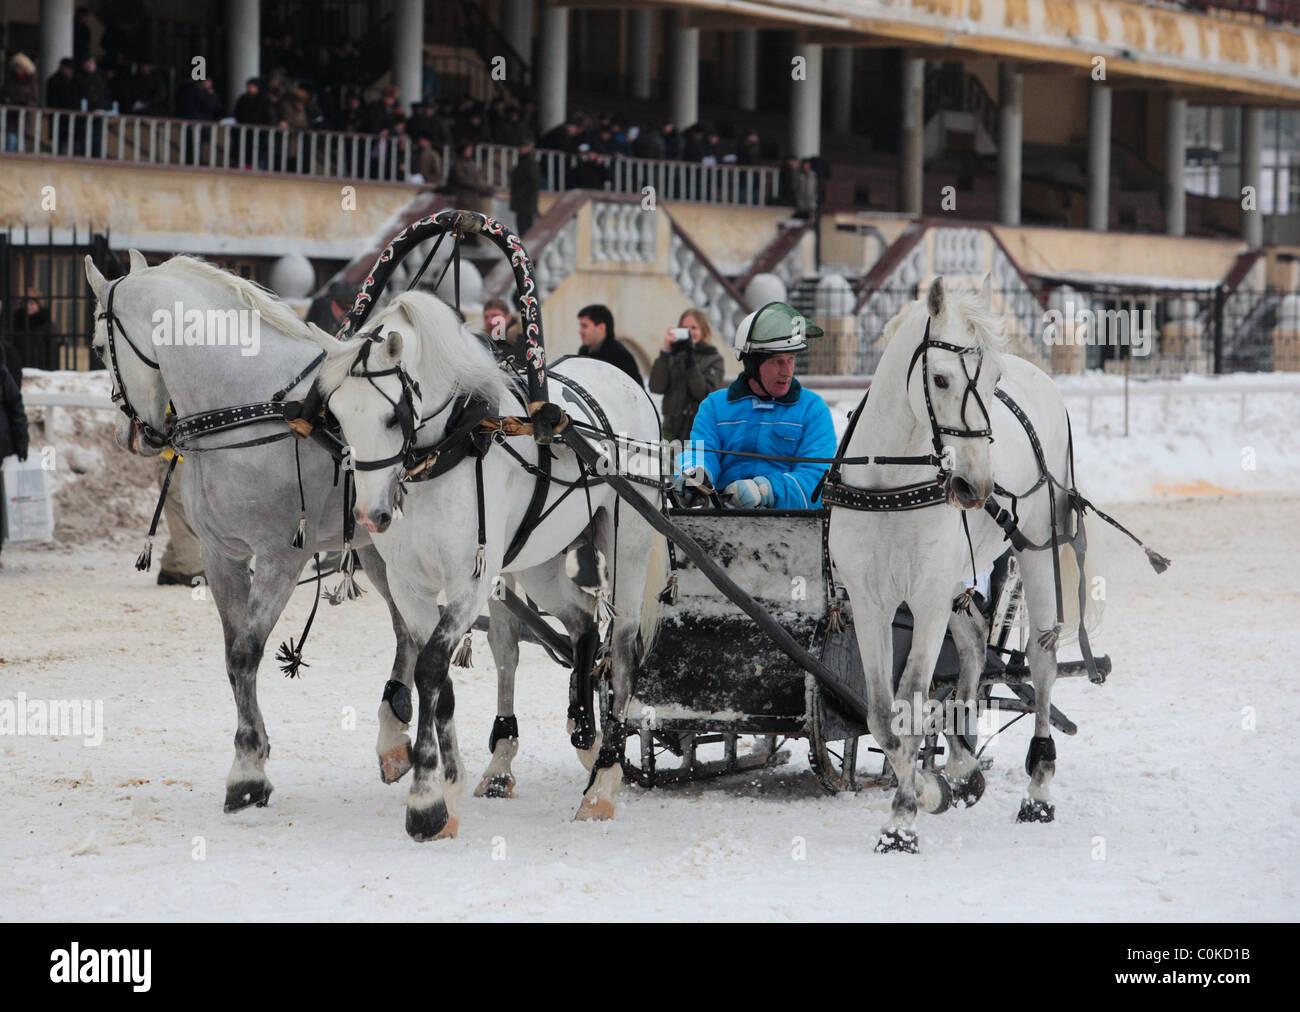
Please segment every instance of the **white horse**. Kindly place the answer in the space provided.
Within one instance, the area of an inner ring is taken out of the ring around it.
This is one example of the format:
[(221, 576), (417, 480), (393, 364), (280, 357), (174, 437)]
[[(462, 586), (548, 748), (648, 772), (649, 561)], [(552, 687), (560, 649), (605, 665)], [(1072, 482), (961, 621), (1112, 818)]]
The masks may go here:
[[(828, 548), (848, 592), (867, 683), (870, 733), (887, 754), (899, 785), (876, 849), (917, 851), (914, 823), (918, 805), (932, 812), (947, 808), (948, 785), (958, 799), (977, 797), (983, 782), (966, 728), (945, 728), (951, 751), (944, 771), (948, 783), (917, 769), (921, 736), (914, 720), (892, 721), (929, 696), (929, 683), (955, 604), (973, 569), (984, 571), (1006, 548), (1003, 531), (982, 507), (997, 485), (1018, 496), (1019, 527), (1031, 543), (1041, 545), (1052, 540), (1053, 497), (1057, 534), (1068, 534), (1074, 519), (1064, 491), (1049, 482), (1040, 485), (1040, 466), (1024, 427), (994, 391), (998, 386), (1021, 406), (1038, 433), (1047, 469), (1068, 487), (1073, 481), (1066, 410), (1057, 388), (1041, 369), (1003, 351), (1002, 321), (992, 310), (987, 277), (981, 293), (946, 293), (939, 277), (924, 300), (909, 304), (884, 329), (888, 341), (845, 455), (943, 456), (948, 470), (937, 506), (870, 512), (832, 506)], [(1027, 653), (1035, 694), (1035, 729), (1025, 766), (1030, 778), (1019, 821), (1049, 821), (1055, 816), (1049, 791), (1056, 764), (1050, 729), (1051, 692), (1057, 670), (1056, 643), (1078, 620), (1078, 570), (1070, 548), (1064, 547), (1061, 566), (1063, 621), (1058, 625), (1054, 568), (1051, 550), (1017, 552), (1031, 634)], [(884, 490), (934, 481), (934, 465), (846, 464), (843, 483), (860, 489)], [(915, 619), (912, 646), (895, 696), (890, 625), (900, 604), (907, 603)], [(964, 664), (957, 695), (973, 712), (980, 665)], [(927, 339), (950, 347), (926, 346), (923, 358), (918, 351)]]
[[(374, 322), (373, 335), (346, 342), (324, 364), (320, 384), (357, 462), (355, 517), (368, 531), (387, 564), (391, 590), (407, 626), (422, 646), (415, 669), (419, 716), (406, 818), (407, 831), (417, 842), (455, 835), (462, 774), (453, 721), (454, 703), (448, 668), (451, 652), (488, 600), (496, 576), (513, 572), (536, 602), (564, 623), (579, 658), (596, 629), (589, 598), (564, 575), (563, 552), (589, 527), (611, 570), (613, 618), (610, 685), (603, 696), (607, 731), (580, 751), (592, 774), (576, 817), (580, 819), (610, 819), (622, 773), (621, 720), (629, 698), (633, 670), (657, 622), (658, 599), (647, 587), (658, 554), (653, 530), (630, 509), (618, 511), (613, 490), (601, 483), (563, 495), (582, 475), (572, 451), (556, 445), (547, 507), (513, 560), (504, 564), (507, 549), (524, 523), (536, 480), (503, 446), (493, 446), (482, 461), (482, 498), (472, 454), (428, 482), (406, 483), (412, 444), (429, 447), (443, 438), (457, 398), (468, 393), (486, 401), (492, 416), (516, 415), (524, 409), (489, 350), (445, 303), (420, 291), (397, 295)], [(615, 432), (658, 443), (658, 417), (647, 395), (616, 367), (574, 358), (549, 373), (553, 397), (566, 383), (591, 391)], [(537, 465), (539, 448), (530, 437), (503, 439), (531, 466)], [(434, 597), (445, 587), (447, 603), (440, 616)]]
[[(257, 699), (256, 678), (265, 645), (312, 553), (342, 547), (343, 493), (329, 455), (316, 443), (282, 439), (259, 446), (222, 450), (217, 447), (286, 432), (283, 420), (264, 420), (252, 426), (196, 438), (187, 453), (182, 488), (189, 518), (200, 540), (207, 581), (220, 615), (224, 634), (227, 669), (238, 710), (235, 759), (227, 783), (225, 810), (266, 804), (273, 789), (264, 768), (270, 747)], [(180, 416), (264, 401), (338, 341), (299, 320), (293, 311), (259, 286), (199, 260), (181, 255), (151, 269), (139, 252), (131, 250), (129, 276), (109, 283), (87, 256), (86, 277), (101, 307), (93, 344), (110, 368), (114, 396), (125, 409), (116, 422), (116, 440), (122, 448), (151, 458), (164, 447), (170, 425), (166, 412), (170, 400)], [(397, 643), (389, 687), (404, 686), (408, 700), (417, 651), (389, 594), (382, 560), (362, 531), (356, 546), (368, 578), (388, 603)], [(382, 780), (395, 783), (410, 767), (402, 700), (387, 692), (380, 705), (377, 749)], [(499, 761), (484, 777), (484, 789), (497, 773), (496, 792), (509, 794), (508, 760), (502, 773)], [(313, 369), (285, 391), (289, 400), (302, 397), (316, 377)], [(114, 322), (111, 344), (106, 309), (112, 289)], [(301, 515), (302, 545), (292, 544)], [(221, 343), (215, 343), (214, 321), (223, 326)], [(180, 308), (181, 318), (160, 326)]]

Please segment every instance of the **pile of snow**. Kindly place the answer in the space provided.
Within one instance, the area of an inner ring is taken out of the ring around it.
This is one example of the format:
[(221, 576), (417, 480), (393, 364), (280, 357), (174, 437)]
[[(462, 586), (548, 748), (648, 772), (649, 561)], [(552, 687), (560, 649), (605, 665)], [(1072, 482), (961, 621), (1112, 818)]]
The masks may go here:
[(86, 544), (108, 540), (114, 542), (140, 541), (147, 530), (157, 498), (157, 465), (151, 460), (127, 453), (118, 446), (113, 435), (119, 412), (97, 408), (43, 407), (36, 404), (42, 393), (72, 394), (109, 401), (112, 386), (105, 369), (87, 372), (29, 370), (25, 370), (22, 391), (27, 405), (30, 433), (30, 455), (44, 457), (52, 467), (48, 473), (54, 501), (55, 539), (36, 547), (70, 550)]
[[(1079, 487), (1100, 504), (1231, 493), (1293, 493), (1300, 490), (1300, 375), (1286, 373), (1213, 376), (1190, 375), (1174, 380), (1132, 381), (1128, 384), (1128, 435), (1125, 431), (1125, 383), (1123, 377), (1093, 374), (1055, 378), (1071, 414)], [(831, 406), (838, 434), (843, 432), (847, 418), (862, 396), (862, 390), (817, 389)]]

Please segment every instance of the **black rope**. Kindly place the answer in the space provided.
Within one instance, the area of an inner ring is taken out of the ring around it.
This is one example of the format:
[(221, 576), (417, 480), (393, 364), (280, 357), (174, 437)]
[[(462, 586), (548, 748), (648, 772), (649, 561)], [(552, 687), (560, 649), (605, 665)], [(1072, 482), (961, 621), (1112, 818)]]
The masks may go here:
[(167, 496), (173, 474), (180, 459), (179, 455), (173, 454), (166, 472), (147, 536), (145, 545), (136, 562), (136, 568), (140, 571), (147, 571), (151, 568), (152, 542), (157, 530)]
[(447, 234), (443, 232), (439, 236), (429, 253), (425, 258), (421, 266), (407, 287), (407, 291), (414, 289), (421, 279), (430, 265)]
[(292, 637), (287, 641), (280, 644), (276, 657), (286, 677), (293, 678), (299, 676), (301, 669), (310, 666), (303, 660), (302, 653), (316, 614), (321, 596), (320, 585), (323, 575), (319, 567), (320, 557), (318, 551), (314, 557), (318, 568), (315, 579), (317, 586), (314, 594), (312, 607), (301, 635), (296, 644)]

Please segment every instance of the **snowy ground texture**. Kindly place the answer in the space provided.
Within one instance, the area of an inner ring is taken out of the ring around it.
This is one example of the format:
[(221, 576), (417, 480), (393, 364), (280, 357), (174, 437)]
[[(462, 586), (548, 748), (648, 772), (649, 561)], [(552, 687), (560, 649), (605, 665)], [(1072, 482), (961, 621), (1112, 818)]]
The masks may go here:
[[(1128, 500), (1116, 513), (1175, 563), (1158, 578), (1138, 550), (1113, 547), (1106, 623), (1094, 643), (1114, 659), (1115, 675), (1101, 688), (1075, 678), (1058, 683), (1055, 700), (1081, 727), (1076, 738), (1057, 734), (1056, 823), (1016, 825), (1030, 722), (1020, 721), (990, 747), (989, 789), (977, 808), (918, 818), (921, 855), (875, 855), (870, 848), (889, 808), (884, 791), (829, 798), (817, 789), (799, 741), (788, 766), (737, 778), (649, 792), (625, 785), (616, 820), (602, 824), (570, 822), (586, 779), (563, 733), (566, 675), (534, 647), (523, 646), (517, 705), (522, 741), (513, 801), (464, 799), (458, 839), (417, 846), (403, 832), (405, 785), (381, 785), (374, 753), (376, 705), (391, 662), (392, 633), (378, 595), (317, 615), (304, 679), (289, 682), (266, 662), (259, 690), (273, 747), (271, 807), (224, 815), (221, 808), (235, 722), (214, 605), (133, 570), (134, 547), (86, 546), (72, 552), (6, 545), (0, 574), (0, 698), (102, 699), (106, 734), (99, 748), (48, 736), (0, 737), (0, 864), (8, 873), (0, 919), (764, 919), (1296, 920), (1300, 915), (1300, 804), (1294, 786), (1300, 706), (1293, 683), (1300, 646), (1300, 477), (1300, 397), (1260, 394), (1241, 423), (1235, 397), (1190, 400), (1197, 409), (1153, 408), (1164, 431), (1126, 439), (1084, 432), (1075, 408), (1081, 475), (1101, 506)], [(473, 670), (456, 672), (460, 741), (473, 779), (483, 769), (496, 680), (484, 636), (475, 634)], [(306, 587), (295, 596), (271, 643), (297, 633), (311, 603)], [(1258, 469), (1241, 468), (1242, 447), (1257, 446)]]

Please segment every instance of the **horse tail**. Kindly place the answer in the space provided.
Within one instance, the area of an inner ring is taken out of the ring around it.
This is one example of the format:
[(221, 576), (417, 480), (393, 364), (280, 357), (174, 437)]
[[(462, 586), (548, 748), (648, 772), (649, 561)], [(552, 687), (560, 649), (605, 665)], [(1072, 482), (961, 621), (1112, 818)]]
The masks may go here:
[(667, 540), (663, 535), (655, 533), (649, 556), (640, 616), (639, 639), (641, 646), (638, 665), (648, 656), (653, 647), (662, 611), (662, 596), (669, 581), (669, 558)]
[(1101, 541), (1089, 541), (1084, 556), (1083, 572), (1080, 573), (1078, 554), (1073, 545), (1062, 546), (1060, 556), (1063, 626), (1061, 632), (1061, 643), (1077, 641), (1077, 632), (1080, 622), (1080, 593), (1083, 597), (1082, 625), (1090, 636), (1100, 628), (1106, 599), (1105, 559)]

